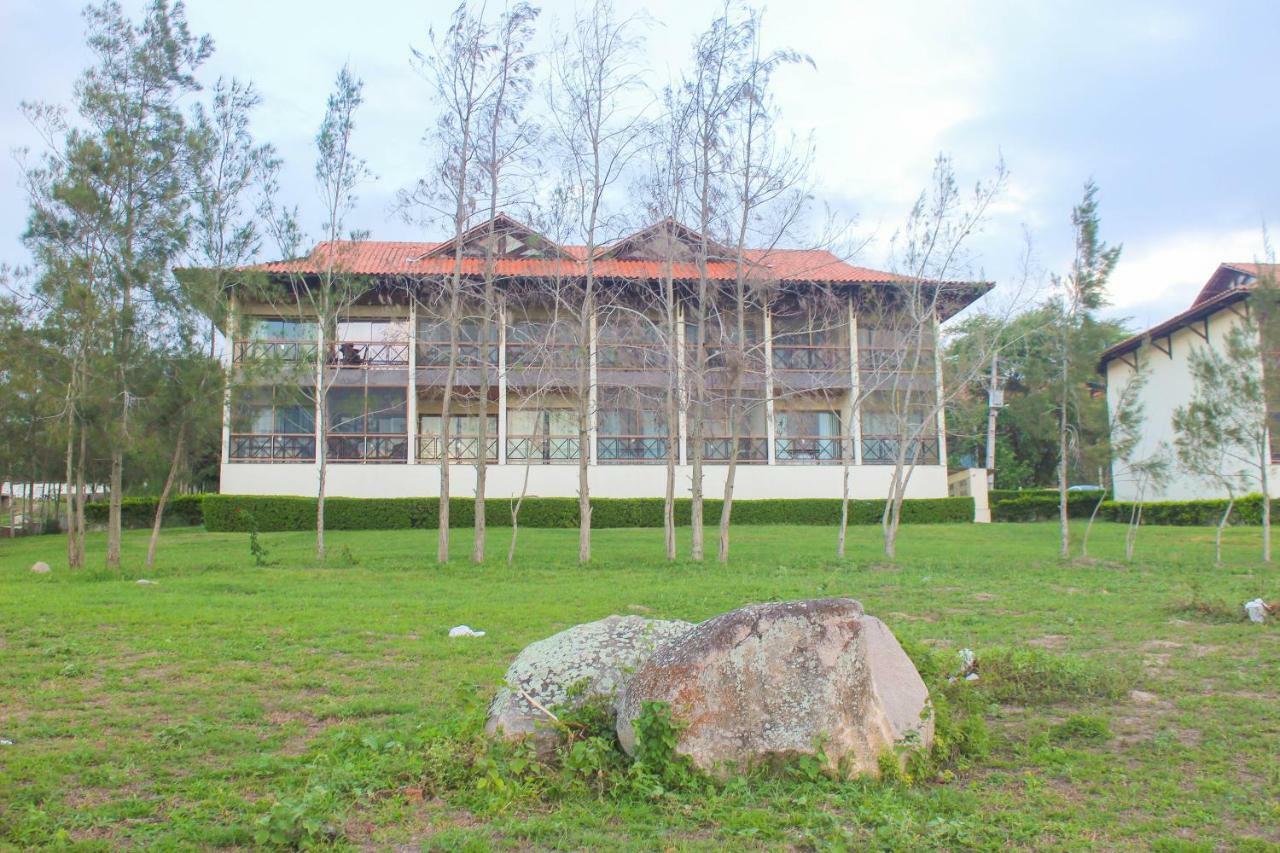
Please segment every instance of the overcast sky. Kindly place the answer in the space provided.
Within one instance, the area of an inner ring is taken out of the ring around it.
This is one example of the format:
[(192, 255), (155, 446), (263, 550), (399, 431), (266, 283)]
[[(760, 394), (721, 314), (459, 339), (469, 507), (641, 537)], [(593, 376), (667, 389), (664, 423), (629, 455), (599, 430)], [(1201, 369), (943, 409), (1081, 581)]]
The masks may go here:
[[(857, 261), (873, 268), (887, 263), (888, 240), (927, 181), (934, 156), (947, 151), (966, 182), (986, 176), (1002, 153), (1011, 179), (984, 234), (975, 243), (983, 273), (1001, 286), (1016, 277), (1026, 228), (1043, 269), (1059, 270), (1070, 261), (1070, 209), (1090, 176), (1100, 184), (1104, 238), (1124, 244), (1124, 255), (1111, 287), (1112, 312), (1144, 327), (1184, 308), (1221, 260), (1251, 261), (1262, 253), (1262, 224), (1280, 219), (1280, 160), (1273, 152), (1280, 135), (1280, 65), (1273, 54), (1280, 34), (1280, 3), (1248, 2), (903, 2), (789, 0), (766, 6), (766, 42), (809, 53), (817, 68), (791, 67), (779, 79), (779, 100), (789, 126), (815, 136), (817, 202), (857, 217), (864, 232), (875, 237)], [(365, 189), (353, 223), (384, 239), (436, 239), (399, 221), (388, 209), (393, 194), (423, 172), (422, 133), (434, 114), (424, 84), (409, 64), (410, 47), (425, 47), (428, 27), (442, 28), (452, 2), (317, 0), (190, 0), (192, 28), (212, 35), (218, 49), (205, 74), (208, 82), (223, 74), (251, 78), (265, 97), (255, 132), (278, 147), (286, 163), (286, 186), (306, 213), (314, 133), (336, 70), (346, 61), (367, 84), (356, 143), (379, 180)], [(17, 108), (21, 100), (69, 101), (74, 80), (87, 61), (79, 3), (57, 0), (0, 0), (0, 262), (21, 263), (26, 258), (20, 239), (26, 212), (10, 150), (39, 143)], [(658, 86), (682, 64), (692, 39), (719, 7), (717, 0), (618, 0), (619, 7), (648, 13), (645, 53)], [(571, 1), (544, 2), (544, 31), (573, 14)]]

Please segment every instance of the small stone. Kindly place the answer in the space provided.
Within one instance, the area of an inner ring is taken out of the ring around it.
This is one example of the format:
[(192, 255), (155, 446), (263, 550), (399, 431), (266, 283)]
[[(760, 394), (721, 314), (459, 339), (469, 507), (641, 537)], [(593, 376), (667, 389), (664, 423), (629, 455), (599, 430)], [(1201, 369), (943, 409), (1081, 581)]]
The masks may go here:
[(47, 563), (42, 561), (38, 561), (31, 566), (31, 572), (38, 574), (49, 574), (51, 571), (51, 566)]

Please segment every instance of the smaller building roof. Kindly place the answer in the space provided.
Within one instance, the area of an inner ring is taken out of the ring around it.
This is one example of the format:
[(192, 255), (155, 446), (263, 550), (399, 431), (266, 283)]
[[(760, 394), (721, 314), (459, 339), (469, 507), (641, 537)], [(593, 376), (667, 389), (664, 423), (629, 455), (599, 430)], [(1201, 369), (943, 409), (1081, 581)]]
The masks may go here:
[(1244, 299), (1264, 272), (1275, 274), (1280, 271), (1280, 265), (1268, 264), (1223, 262), (1216, 270), (1199, 292), (1188, 309), (1139, 333), (1115, 344), (1105, 350), (1100, 357), (1099, 368), (1104, 371), (1110, 361), (1134, 351), (1150, 340), (1168, 337), (1178, 330), (1204, 319), (1234, 303)]

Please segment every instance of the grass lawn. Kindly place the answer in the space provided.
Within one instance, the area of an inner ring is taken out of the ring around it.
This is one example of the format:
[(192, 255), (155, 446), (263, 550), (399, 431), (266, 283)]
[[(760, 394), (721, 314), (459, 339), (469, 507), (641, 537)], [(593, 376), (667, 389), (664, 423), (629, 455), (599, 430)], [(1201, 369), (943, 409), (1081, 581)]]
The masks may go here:
[[(0, 833), (0, 846), (159, 847), (254, 846), (256, 831), (317, 845), (443, 849), (544, 848), (938, 847), (1280, 849), (1280, 627), (1239, 621), (1239, 604), (1252, 597), (1280, 598), (1280, 570), (1255, 562), (1257, 529), (1228, 530), (1227, 567), (1213, 566), (1211, 529), (1144, 528), (1134, 565), (1123, 563), (1123, 527), (1102, 524), (1093, 532), (1093, 562), (1058, 563), (1055, 525), (906, 526), (896, 565), (882, 562), (876, 528), (854, 529), (848, 562), (833, 561), (834, 530), (799, 527), (737, 528), (731, 566), (663, 563), (660, 530), (605, 530), (595, 533), (596, 564), (576, 567), (576, 531), (525, 530), (515, 568), (502, 565), (508, 530), (491, 530), (492, 565), (433, 565), (435, 531), (337, 532), (329, 540), (343, 566), (315, 567), (307, 534), (263, 534), (273, 566), (253, 566), (246, 535), (167, 529), (151, 585), (138, 585), (147, 533), (127, 532), (125, 579), (94, 569), (69, 575), (62, 538), (0, 540), (0, 739)], [(510, 660), (524, 645), (573, 624), (616, 613), (699, 620), (753, 601), (834, 595), (856, 597), (905, 641), (949, 658), (958, 650), (1035, 649), (1069, 682), (1056, 694), (984, 702), (991, 749), (969, 766), (912, 783), (840, 782), (796, 774), (649, 793), (562, 778), (477, 747), (485, 705)], [(1124, 687), (1101, 702), (1072, 693), (1070, 680), (1102, 673)], [(483, 639), (446, 639), (447, 629), (462, 622), (489, 633)], [(90, 536), (90, 563), (100, 565), (105, 539)], [(470, 532), (455, 531), (455, 553), (465, 558)], [(37, 558), (55, 566), (47, 577), (27, 571)]]

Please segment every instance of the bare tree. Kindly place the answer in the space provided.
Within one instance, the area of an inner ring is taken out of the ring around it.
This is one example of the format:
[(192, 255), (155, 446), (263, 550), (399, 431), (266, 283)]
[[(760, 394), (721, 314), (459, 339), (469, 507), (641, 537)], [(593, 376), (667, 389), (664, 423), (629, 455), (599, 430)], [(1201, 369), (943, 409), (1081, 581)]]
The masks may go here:
[[(726, 42), (726, 49), (740, 51), (740, 56), (731, 61), (740, 76), (735, 85), (738, 91), (729, 114), (725, 166), (733, 251), (734, 280), (730, 298), (735, 326), (732, 337), (734, 348), (733, 390), (729, 401), (730, 451), (724, 489), (719, 532), (718, 562), (727, 562), (729, 554), (729, 533), (736, 473), (741, 449), (740, 432), (752, 409), (764, 409), (764, 399), (746, 397), (747, 373), (752, 365), (763, 365), (763, 358), (752, 358), (747, 327), (747, 313), (760, 314), (768, 304), (766, 292), (775, 281), (768, 269), (769, 252), (792, 235), (809, 198), (806, 184), (812, 156), (812, 147), (778, 139), (779, 112), (770, 86), (773, 76), (783, 65), (813, 61), (794, 51), (784, 50), (763, 54), (761, 44), (761, 15), (752, 9), (736, 26), (740, 33)], [(736, 27), (726, 20), (726, 31)]]
[(638, 48), (637, 19), (618, 16), (609, 0), (597, 0), (575, 17), (551, 52), (550, 121), (576, 192), (577, 228), (584, 247), (580, 296), (570, 308), (578, 320), (578, 340), (581, 350), (578, 371), (578, 433), (582, 451), (579, 461), (579, 560), (586, 563), (591, 557), (591, 516), (588, 449), (595, 393), (589, 354), (593, 347), (597, 301), (596, 256), (608, 230), (607, 195), (623, 177), (628, 164), (639, 151), (644, 136), (645, 114), (635, 106), (641, 91), (640, 71), (634, 60)]
[[(504, 202), (512, 202), (519, 194), (511, 185), (510, 171), (527, 157), (536, 134), (535, 128), (522, 115), (532, 87), (531, 74), (534, 62), (528, 46), (538, 11), (527, 3), (520, 3), (504, 12), (496, 28), (496, 48), (491, 58), (493, 82), (481, 111), (481, 146), (479, 168), (488, 185), (488, 234), (484, 250), (483, 288), (480, 297), (480, 338), (484, 352), (480, 374), (479, 396), (482, 413), (478, 423), (474, 525), (472, 560), (475, 564), (483, 563), (485, 551), (485, 497), (487, 468), (488, 424), (487, 410), (490, 387), (488, 351), (498, 306), (496, 259), (500, 246), (507, 236), (499, 232), (499, 211)], [(522, 180), (519, 188), (524, 189), (528, 184)]]
[[(961, 192), (950, 158), (937, 157), (930, 189), (920, 195), (899, 238), (898, 262), (900, 278), (880, 294), (871, 312), (879, 328), (858, 329), (882, 363), (875, 367), (881, 378), (869, 389), (887, 433), (880, 452), (892, 467), (888, 497), (881, 517), (885, 556), (894, 558), (903, 502), (911, 478), (919, 463), (944, 464), (940, 420), (949, 395), (961, 394), (974, 377), (964, 377), (946, 393), (941, 386), (938, 353), (940, 321), (953, 303), (964, 303), (974, 296), (974, 285), (954, 280), (969, 273), (968, 239), (981, 227), (995, 198), (1002, 192), (1007, 175), (1001, 161), (990, 180), (978, 182), (967, 196)], [(984, 371), (1000, 344), (1000, 335), (994, 335), (984, 355), (973, 362), (974, 375)]]
[[(317, 154), (314, 175), (324, 214), (321, 226), (325, 239), (304, 264), (288, 266), (283, 289), (278, 288), (270, 297), (295, 311), (301, 323), (315, 323), (316, 343), (314, 349), (310, 384), (299, 378), (298, 385), (314, 402), (317, 478), (316, 559), (325, 560), (325, 506), (329, 451), (330, 408), (328, 395), (341, 369), (336, 343), (339, 326), (349, 315), (351, 306), (369, 290), (366, 280), (353, 272), (351, 255), (357, 243), (368, 235), (362, 231), (347, 232), (347, 219), (356, 204), (356, 190), (372, 176), (363, 160), (352, 151), (356, 111), (363, 101), (362, 84), (345, 65), (339, 72), (316, 138)], [(268, 207), (268, 226), (284, 258), (300, 257), (303, 238), (295, 209)], [(309, 346), (299, 351), (311, 355)]]

